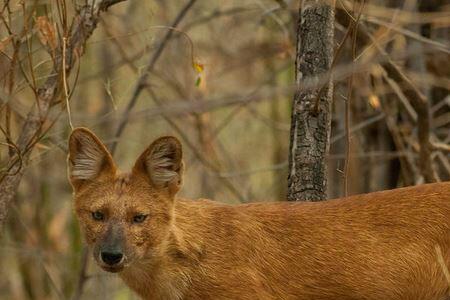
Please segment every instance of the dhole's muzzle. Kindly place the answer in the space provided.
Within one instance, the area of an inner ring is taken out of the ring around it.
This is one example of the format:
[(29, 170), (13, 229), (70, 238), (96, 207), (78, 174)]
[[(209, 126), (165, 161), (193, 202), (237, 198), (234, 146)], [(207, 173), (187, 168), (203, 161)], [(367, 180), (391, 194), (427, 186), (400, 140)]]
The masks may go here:
[(124, 267), (127, 261), (127, 257), (124, 250), (124, 238), (123, 229), (117, 224), (110, 224), (102, 239), (94, 246), (94, 257), (98, 264), (105, 270), (109, 272), (117, 272), (121, 271)]

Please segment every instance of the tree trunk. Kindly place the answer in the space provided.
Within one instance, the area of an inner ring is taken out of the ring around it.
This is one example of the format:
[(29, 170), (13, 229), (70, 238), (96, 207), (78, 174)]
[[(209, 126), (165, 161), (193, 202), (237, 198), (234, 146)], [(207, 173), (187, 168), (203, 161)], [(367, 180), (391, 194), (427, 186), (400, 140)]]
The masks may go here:
[(333, 91), (333, 85), (331, 79), (325, 84), (306, 90), (301, 87), (301, 80), (313, 80), (323, 76), (330, 70), (333, 57), (334, 29), (334, 8), (327, 0), (303, 0), (301, 4), (297, 35), (298, 40), (296, 62), (296, 74), (297, 90), (294, 97), (292, 112), (289, 163), (288, 192), (288, 200), (319, 201), (326, 198), (326, 187), (327, 179), (326, 160), (329, 149), (329, 143), (331, 124), (331, 106)]

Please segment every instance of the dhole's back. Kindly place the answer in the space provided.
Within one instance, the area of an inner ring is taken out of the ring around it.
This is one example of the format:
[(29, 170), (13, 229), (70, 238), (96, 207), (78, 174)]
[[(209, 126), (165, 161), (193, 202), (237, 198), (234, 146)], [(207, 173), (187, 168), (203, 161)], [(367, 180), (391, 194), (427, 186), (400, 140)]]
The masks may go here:
[(190, 291), (193, 298), (204, 299), (206, 291), (212, 291), (208, 296), (215, 299), (220, 295), (214, 287), (221, 287), (229, 299), (440, 299), (450, 290), (437, 256), (436, 247), (439, 246), (448, 267), (450, 259), (450, 183), (442, 183), (375, 193), (317, 203), (290, 203), (250, 204), (235, 206), (220, 205), (206, 200), (198, 202), (179, 200), (175, 206), (175, 221), (199, 245), (199, 261), (191, 280), (203, 288)]

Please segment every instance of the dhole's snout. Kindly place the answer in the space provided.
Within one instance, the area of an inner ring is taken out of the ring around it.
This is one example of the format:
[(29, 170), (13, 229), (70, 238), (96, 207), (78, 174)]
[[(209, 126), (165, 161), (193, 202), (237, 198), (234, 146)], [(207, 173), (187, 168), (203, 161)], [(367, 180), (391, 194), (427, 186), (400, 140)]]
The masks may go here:
[(105, 270), (111, 272), (117, 272), (121, 271), (124, 267), (126, 262), (126, 256), (124, 252), (124, 238), (123, 231), (120, 227), (115, 225), (111, 225), (106, 232), (103, 238), (94, 250), (94, 254), (95, 258), (100, 266)]

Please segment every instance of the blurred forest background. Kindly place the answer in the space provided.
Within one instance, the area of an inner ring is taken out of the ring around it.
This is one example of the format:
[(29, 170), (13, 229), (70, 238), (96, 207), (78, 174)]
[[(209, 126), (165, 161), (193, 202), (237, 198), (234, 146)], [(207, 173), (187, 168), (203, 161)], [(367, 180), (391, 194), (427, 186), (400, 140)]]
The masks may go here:
[[(42, 0), (4, 0), (0, 8), (0, 184), (23, 174), (18, 191), (12, 198), (0, 241), (0, 299), (136, 299), (117, 277), (97, 269), (85, 252), (71, 205), (71, 190), (66, 173), (67, 138), (72, 126), (88, 126), (115, 150), (113, 155), (121, 169), (128, 169), (143, 149), (153, 140), (162, 135), (176, 135), (184, 144), (186, 168), (185, 183), (180, 195), (192, 198), (205, 197), (229, 203), (256, 201), (283, 200), (286, 196), (291, 107), (295, 88), (294, 69), (299, 1), (280, 0), (214, 1), (124, 1), (98, 13), (84, 10), (88, 1)], [(430, 158), (434, 178), (442, 181), (450, 179), (450, 3), (445, 0), (383, 0), (361, 1), (337, 0), (336, 5), (334, 79), (335, 84), (328, 175), (328, 197), (332, 198), (345, 196), (344, 179), (348, 180), (348, 195), (423, 183), (427, 181), (421, 172), (420, 141), (417, 123), (421, 114), (410, 101), (404, 85), (387, 76), (379, 53), (386, 52), (402, 71), (426, 97), (430, 129)], [(83, 23), (86, 31), (95, 29), (92, 36), (76, 35), (68, 43), (67, 38), (76, 28), (76, 22), (91, 13), (99, 24)], [(356, 17), (369, 40), (345, 38), (348, 30), (346, 19)], [(46, 111), (38, 123), (28, 111)], [(67, 48), (73, 47), (73, 55), (57, 56)], [(350, 164), (347, 173), (343, 170), (346, 158)], [(352, 90), (351, 102), (347, 99), (349, 86)], [(347, 79), (352, 73), (354, 78), (350, 86)], [(37, 127), (32, 136), (27, 130)], [(56, 94), (54, 87), (63, 84)]]

